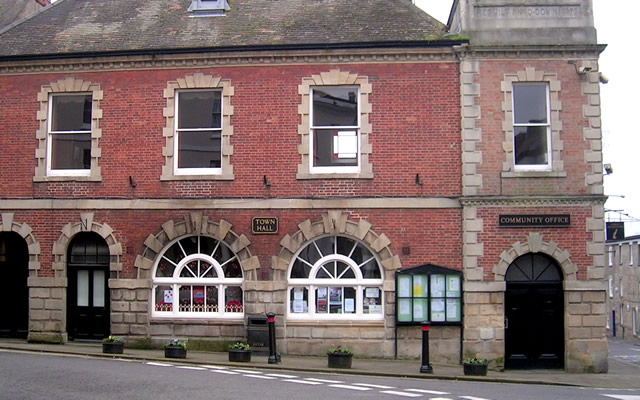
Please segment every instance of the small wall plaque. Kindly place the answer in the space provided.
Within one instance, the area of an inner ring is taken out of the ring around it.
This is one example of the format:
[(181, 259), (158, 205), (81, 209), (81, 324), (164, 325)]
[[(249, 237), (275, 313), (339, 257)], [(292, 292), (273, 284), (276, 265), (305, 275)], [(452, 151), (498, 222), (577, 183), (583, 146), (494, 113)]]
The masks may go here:
[(278, 234), (278, 218), (274, 217), (254, 217), (252, 220), (252, 234)]
[(499, 227), (531, 227), (535, 226), (546, 227), (565, 227), (570, 226), (571, 223), (569, 214), (546, 215), (533, 214), (535, 215), (499, 215)]

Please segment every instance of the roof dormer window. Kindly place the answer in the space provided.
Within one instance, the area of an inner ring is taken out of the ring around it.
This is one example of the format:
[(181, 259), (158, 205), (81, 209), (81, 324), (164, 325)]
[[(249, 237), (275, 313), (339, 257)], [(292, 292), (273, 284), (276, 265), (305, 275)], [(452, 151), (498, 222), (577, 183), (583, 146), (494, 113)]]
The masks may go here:
[(193, 12), (193, 16), (203, 16), (224, 15), (225, 10), (231, 10), (227, 0), (193, 0), (190, 6), (187, 11)]

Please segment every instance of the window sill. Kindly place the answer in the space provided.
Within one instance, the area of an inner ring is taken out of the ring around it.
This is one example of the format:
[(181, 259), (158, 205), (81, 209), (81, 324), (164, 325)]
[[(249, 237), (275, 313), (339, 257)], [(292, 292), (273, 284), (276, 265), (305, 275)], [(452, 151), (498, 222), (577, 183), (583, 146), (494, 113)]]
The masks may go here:
[(33, 178), (33, 182), (69, 182), (73, 181), (80, 182), (102, 182), (102, 176), (36, 176)]
[(234, 175), (227, 175), (221, 174), (219, 175), (164, 175), (160, 177), (160, 181), (182, 181), (215, 180), (222, 180), (229, 181), (234, 180)]
[(209, 316), (201, 318), (168, 316), (167, 317), (153, 316), (149, 319), (150, 324), (164, 324), (169, 323), (177, 325), (203, 324), (210, 325), (217, 325), (221, 323), (225, 325), (244, 325), (244, 314), (236, 319), (227, 317), (213, 317)]
[(301, 180), (326, 179), (374, 179), (373, 173), (364, 173), (359, 173), (299, 173), (296, 175), (296, 179)]
[(337, 327), (341, 326), (348, 327), (379, 327), (385, 325), (385, 321), (383, 318), (378, 320), (339, 320), (327, 319), (319, 320), (315, 319), (305, 320), (291, 319), (287, 318), (286, 323), (288, 327), (295, 326), (312, 326), (310, 327), (319, 326), (326, 327), (327, 324), (331, 324), (332, 327)]
[(567, 173), (564, 171), (511, 171), (507, 172), (502, 172), (501, 175), (502, 178), (563, 178), (567, 177)]

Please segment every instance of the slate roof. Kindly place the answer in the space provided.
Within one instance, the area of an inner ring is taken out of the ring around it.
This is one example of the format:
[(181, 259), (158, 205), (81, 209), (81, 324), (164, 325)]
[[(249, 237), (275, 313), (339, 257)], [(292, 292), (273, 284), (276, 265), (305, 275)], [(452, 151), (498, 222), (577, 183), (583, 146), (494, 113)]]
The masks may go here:
[(43, 6), (35, 0), (0, 0), (0, 31), (12, 23), (26, 17), (31, 14), (40, 10)]
[(80, 53), (106, 53), (158, 51), (184, 51), (188, 49), (290, 46), (329, 46), (350, 43), (410, 42), (429, 40), (444, 34), (445, 26), (406, 0), (230, 0), (231, 9), (224, 16), (206, 17), (193, 17), (187, 10), (192, 0), (59, 0), (46, 10), (0, 34), (0, 56), (65, 55)]

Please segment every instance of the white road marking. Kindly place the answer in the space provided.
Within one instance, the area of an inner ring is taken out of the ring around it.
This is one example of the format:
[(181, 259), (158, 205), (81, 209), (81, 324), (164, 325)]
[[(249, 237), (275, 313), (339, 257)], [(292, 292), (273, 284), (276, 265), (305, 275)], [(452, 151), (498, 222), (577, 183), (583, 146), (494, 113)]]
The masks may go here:
[(256, 378), (268, 380), (274, 380), (278, 378), (272, 377), (261, 375), (249, 374), (245, 374), (242, 376), (247, 377)]
[(226, 370), (212, 370), (211, 372), (223, 374), (233, 375), (237, 375), (240, 373)]
[(233, 369), (234, 373), (235, 372), (246, 374), (262, 374), (262, 372), (251, 370)]
[(195, 370), (206, 370), (206, 368), (200, 367), (182, 366), (177, 366), (176, 368), (180, 369)]
[(355, 383), (352, 385), (367, 387), (379, 389), (393, 389), (396, 387), (380, 385), (361, 383)]
[(202, 365), (200, 366), (206, 368), (211, 369), (215, 369), (219, 370), (228, 369), (227, 367), (216, 366), (208, 365)]
[(388, 390), (386, 391), (381, 391), (381, 393), (392, 395), (407, 397), (413, 397), (413, 398), (417, 397), (421, 397), (421, 395), (420, 394), (395, 391)]
[(282, 381), (286, 382), (297, 383), (311, 385), (320, 385), (323, 383), (319, 382), (315, 382), (306, 380), (290, 379), (285, 379)]
[(289, 375), (281, 374), (267, 374), (267, 376), (270, 376), (278, 378), (287, 378), (289, 379), (298, 378), (298, 376)]
[(446, 392), (429, 390), (417, 389), (405, 389), (408, 391), (413, 392), (426, 394), (441, 395), (447, 395), (451, 393)]
[(640, 396), (636, 395), (617, 395), (603, 394), (603, 396), (609, 397), (614, 399), (623, 400), (640, 400)]
[(174, 366), (171, 364), (160, 363), (152, 362), (147, 362), (146, 365), (156, 366), (160, 366), (165, 367)]
[(345, 383), (342, 381), (332, 380), (328, 380), (312, 378), (305, 378), (305, 380), (310, 381), (324, 383), (332, 384), (336, 384)]
[(490, 400), (488, 399), (482, 398), (470, 396), (459, 396), (460, 398), (470, 400)]
[(341, 384), (331, 384), (330, 387), (346, 389), (353, 390), (364, 391), (368, 391), (373, 389), (365, 387), (349, 385)]

